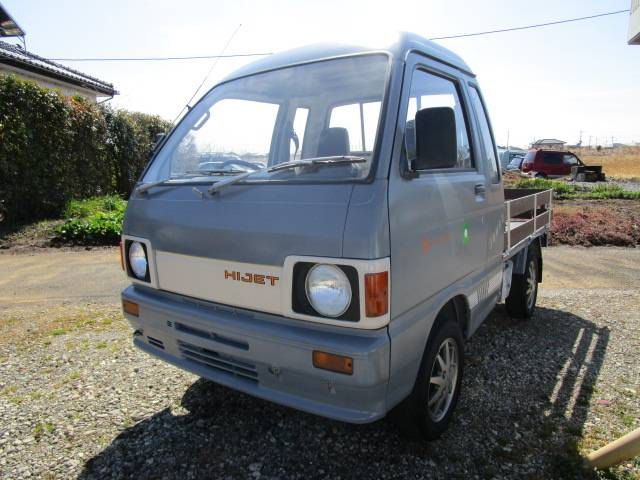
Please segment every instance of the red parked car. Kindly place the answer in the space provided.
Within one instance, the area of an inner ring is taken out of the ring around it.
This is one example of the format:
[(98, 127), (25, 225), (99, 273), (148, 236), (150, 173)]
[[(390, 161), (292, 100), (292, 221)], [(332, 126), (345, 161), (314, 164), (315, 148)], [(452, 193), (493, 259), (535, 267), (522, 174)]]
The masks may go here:
[(526, 155), (522, 163), (521, 168), (522, 172), (537, 177), (548, 178), (554, 178), (563, 177), (571, 175), (571, 168), (574, 166), (584, 165), (576, 155), (567, 151), (554, 151), (538, 149), (530, 149)]
[(586, 166), (574, 153), (567, 151), (560, 151), (536, 149), (530, 149), (524, 158), (521, 165), (521, 171), (531, 176), (545, 178), (555, 178), (571, 176), (572, 180), (581, 181), (605, 181), (605, 175), (602, 170), (602, 166)]

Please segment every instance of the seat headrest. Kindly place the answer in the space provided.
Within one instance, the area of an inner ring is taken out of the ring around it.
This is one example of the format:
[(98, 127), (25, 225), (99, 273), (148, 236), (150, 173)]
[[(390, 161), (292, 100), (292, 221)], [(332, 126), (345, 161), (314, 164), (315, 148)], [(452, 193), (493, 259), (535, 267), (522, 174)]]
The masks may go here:
[(339, 156), (349, 155), (350, 151), (349, 135), (346, 128), (338, 127), (334, 127), (330, 128), (327, 128), (322, 131), (320, 136), (317, 154), (318, 157)]

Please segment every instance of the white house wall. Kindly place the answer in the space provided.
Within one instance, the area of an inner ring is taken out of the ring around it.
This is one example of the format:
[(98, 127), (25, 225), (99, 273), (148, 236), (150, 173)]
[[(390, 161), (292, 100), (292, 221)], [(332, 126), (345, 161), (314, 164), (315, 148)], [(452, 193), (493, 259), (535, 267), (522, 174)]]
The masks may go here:
[(59, 90), (64, 95), (70, 97), (74, 95), (79, 95), (96, 103), (97, 96), (97, 92), (71, 84), (60, 81), (31, 72), (27, 71), (4, 64), (0, 64), (0, 74), (14, 74), (23, 79), (33, 81), (42, 87), (46, 88)]

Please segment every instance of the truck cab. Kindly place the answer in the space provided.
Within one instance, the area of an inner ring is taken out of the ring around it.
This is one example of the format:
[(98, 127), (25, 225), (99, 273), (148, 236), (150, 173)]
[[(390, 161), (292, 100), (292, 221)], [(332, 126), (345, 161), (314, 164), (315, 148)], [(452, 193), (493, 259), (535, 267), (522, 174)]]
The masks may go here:
[(526, 202), (519, 197), (534, 195), (522, 218), (511, 223), (488, 114), (475, 76), (459, 56), (419, 36), (402, 33), (392, 45), (371, 47), (336, 45), (316, 45), (273, 55), (238, 70), (204, 95), (163, 141), (132, 192), (125, 218), (121, 251), (130, 286), (122, 292), (124, 314), (134, 329), (134, 344), (147, 353), (220, 384), (291, 407), (346, 422), (363, 423), (375, 421), (402, 404), (400, 417), (427, 439), (437, 438), (449, 424), (459, 395), (464, 363), (464, 344), (501, 299), (515, 316), (530, 317), (535, 306), (550, 199), (538, 201), (537, 192), (510, 195), (519, 214)]

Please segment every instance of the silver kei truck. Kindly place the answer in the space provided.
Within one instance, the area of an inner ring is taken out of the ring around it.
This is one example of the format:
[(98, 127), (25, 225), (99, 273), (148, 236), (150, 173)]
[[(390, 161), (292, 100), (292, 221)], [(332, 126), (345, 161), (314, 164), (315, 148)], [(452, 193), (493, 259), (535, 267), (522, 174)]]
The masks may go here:
[(123, 309), (134, 330), (134, 344), (143, 351), (214, 382), (277, 403), (341, 421), (359, 423), (376, 421), (394, 409), (403, 425), (426, 439), (436, 439), (449, 424), (459, 395), (464, 362), (464, 343), (502, 300), (513, 317), (530, 317), (534, 311), (550, 214), (551, 190), (504, 190), (489, 119), (475, 75), (457, 55), (418, 36), (402, 33), (392, 45), (377, 49), (338, 45), (313, 46), (272, 55), (238, 70), (208, 92), (164, 138), (130, 197), (122, 240), (123, 265), (132, 284), (122, 292)]

